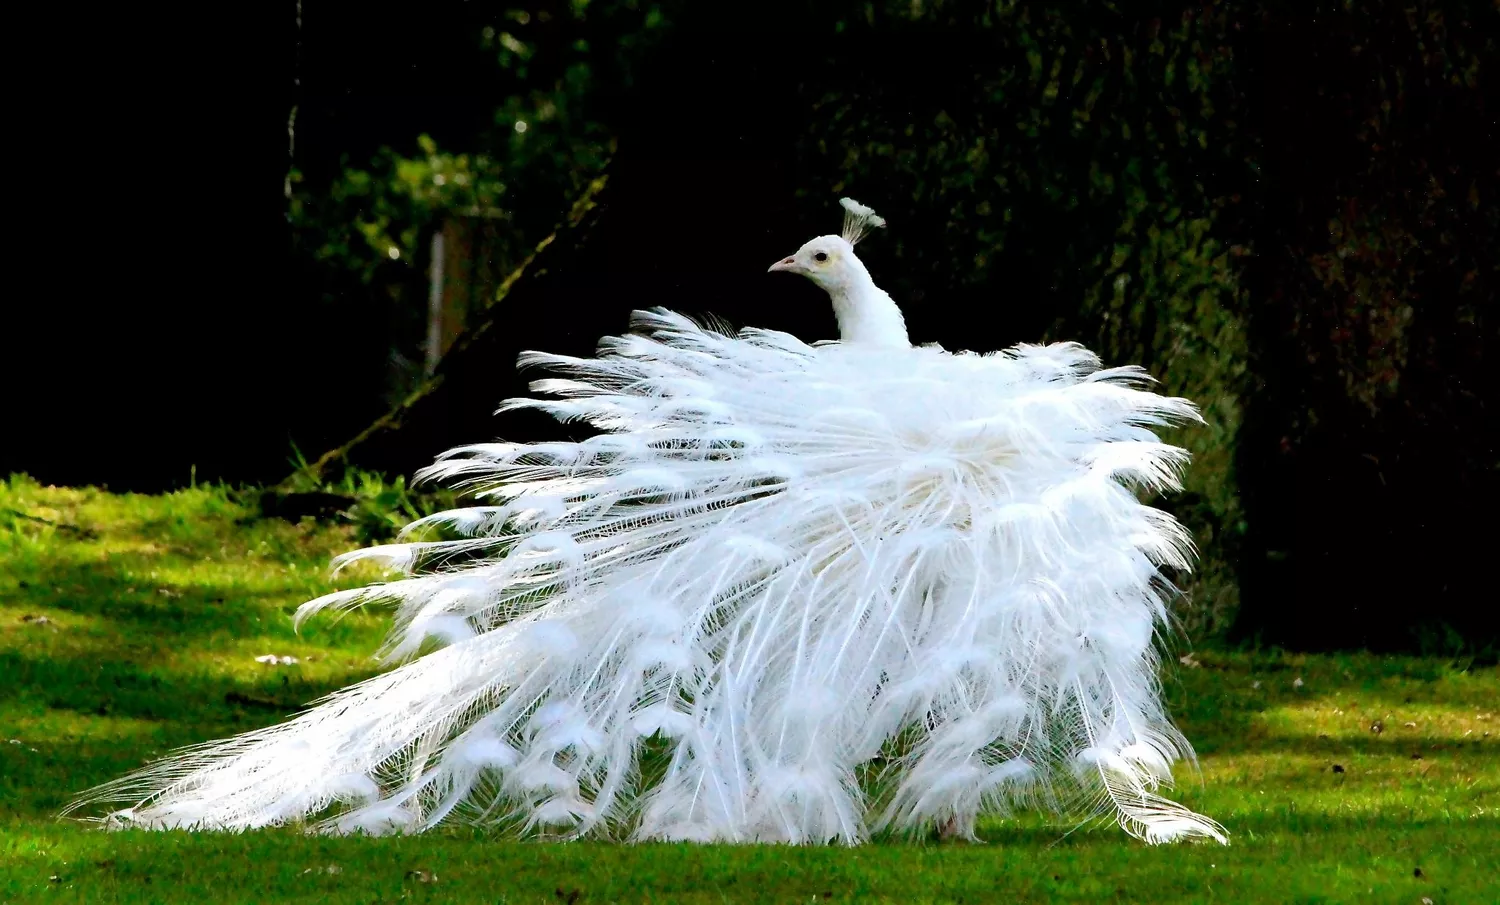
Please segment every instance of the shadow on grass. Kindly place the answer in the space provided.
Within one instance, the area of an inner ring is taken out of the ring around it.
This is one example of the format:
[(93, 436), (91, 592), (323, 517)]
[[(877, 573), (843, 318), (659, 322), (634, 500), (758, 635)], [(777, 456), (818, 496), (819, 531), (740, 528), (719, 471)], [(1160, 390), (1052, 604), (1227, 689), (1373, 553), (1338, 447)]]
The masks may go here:
[(1283, 735), (1261, 735), (1231, 746), (1220, 746), (1214, 754), (1224, 755), (1281, 753), (1332, 759), (1342, 756), (1362, 756), (1396, 758), (1410, 758), (1414, 755), (1418, 761), (1439, 751), (1445, 756), (1472, 756), (1480, 758), (1500, 758), (1500, 743), (1482, 737), (1465, 739), (1446, 736), (1422, 736), (1414, 734), (1404, 738), (1385, 735), (1374, 737)]
[[(130, 562), (116, 556), (106, 563), (42, 564), (46, 584), (29, 583), (18, 603), (118, 622), (121, 636), (161, 639), (167, 635), (186, 645), (196, 637), (227, 632), (293, 634), (292, 613), (305, 600), (350, 584), (327, 581), (303, 584), (284, 580), (259, 587), (247, 587), (243, 582), (206, 580), (186, 581), (148, 575), (158, 564), (146, 559)], [(284, 564), (268, 563), (266, 569), (269, 574), (286, 569)]]
[[(1168, 709), (1201, 755), (1276, 750), (1331, 753), (1349, 751), (1387, 752), (1392, 746), (1425, 745), (1448, 740), (1408, 729), (1403, 724), (1410, 715), (1423, 725), (1435, 707), (1448, 714), (1494, 712), (1500, 688), (1500, 672), (1493, 668), (1462, 670), (1442, 661), (1398, 657), (1318, 658), (1292, 665), (1252, 655), (1220, 654), (1210, 668), (1169, 667), (1165, 684)], [(1277, 723), (1287, 720), (1326, 722), (1336, 710), (1345, 710), (1323, 738), (1318, 732), (1292, 731)], [(1377, 719), (1383, 723), (1379, 734), (1368, 730)], [(1294, 679), (1306, 677), (1302, 690), (1292, 687)], [(1360, 735), (1347, 734), (1357, 723)]]
[(278, 670), (242, 675), (162, 675), (134, 663), (99, 659), (86, 655), (60, 657), (9, 651), (0, 653), (0, 673), (9, 677), (0, 687), (0, 709), (15, 726), (30, 724), (33, 732), (10, 728), (8, 735), (25, 734), (13, 745), (0, 738), (0, 810), (48, 817), (90, 786), (114, 779), (171, 750), (283, 722), (322, 696), (375, 673), (376, 669), (342, 670), (315, 679)]
[(13, 707), (25, 700), (54, 711), (63, 710), (83, 715), (116, 716), (148, 720), (190, 720), (196, 723), (243, 711), (254, 712), (269, 720), (296, 712), (308, 702), (379, 671), (373, 663), (365, 670), (341, 670), (325, 677), (312, 677), (283, 670), (268, 670), (242, 678), (234, 675), (174, 675), (169, 678), (133, 662), (102, 660), (86, 654), (74, 656), (38, 655), (15, 651), (0, 651), (0, 669), (10, 680), (0, 686), (0, 702)]

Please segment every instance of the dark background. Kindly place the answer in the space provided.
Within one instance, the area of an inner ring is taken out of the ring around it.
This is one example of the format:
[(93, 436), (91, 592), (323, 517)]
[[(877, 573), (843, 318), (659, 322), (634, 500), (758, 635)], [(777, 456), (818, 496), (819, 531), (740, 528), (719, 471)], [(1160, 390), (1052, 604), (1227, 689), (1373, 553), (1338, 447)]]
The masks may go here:
[[(1371, 3), (1353, 13), (1334, 3), (1145, 4), (1124, 14), (1088, 4), (1061, 12), (1037, 4), (1032, 19), (1071, 39), (1089, 29), (1151, 41), (1160, 24), (1210, 12), (1234, 64), (1204, 118), (1230, 136), (1210, 154), (1160, 151), (1169, 182), (1227, 201), (1212, 221), (1223, 245), (1245, 250), (1234, 260), (1247, 369), (1234, 388), (1244, 407), (1231, 454), (1240, 531), (1217, 546), (1243, 601), (1227, 637), (1295, 646), (1494, 651), (1497, 597), (1486, 566), (1493, 540), (1500, 461), (1494, 446), (1497, 230), (1496, 11), (1491, 3)], [(25, 75), (12, 171), (25, 233), (13, 255), (5, 340), (13, 393), (0, 467), (51, 482), (153, 492), (207, 479), (260, 484), (286, 476), (292, 443), (310, 456), (342, 443), (388, 407), (374, 391), (398, 326), (376, 304), (378, 293), (298, 251), (285, 195), (288, 108), (298, 104), (296, 163), (314, 195), (380, 150), (426, 132), (444, 147), (477, 147), (492, 139), (492, 109), (516, 89), (464, 43), (495, 11), (482, 3), (378, 4), (308, 0), (300, 33), (292, 3), (66, 12), (26, 26), (46, 61)], [(561, 304), (505, 312), (508, 344), (583, 354), (638, 306), (661, 305), (819, 338), (833, 336), (833, 317), (813, 286), (764, 274), (767, 264), (837, 224), (833, 184), (843, 162), (818, 151), (845, 109), (861, 111), (854, 133), (935, 118), (978, 123), (1012, 101), (978, 88), (987, 70), (1022, 66), (963, 3), (916, 23), (861, 23), (851, 4), (774, 2), (675, 6), (668, 36), (637, 59), (631, 83), (597, 89), (592, 102), (617, 139), (606, 206), (586, 256), (553, 288)], [(1088, 339), (1111, 357), (1165, 368), (1168, 351), (1091, 334), (1098, 317), (1074, 302), (1090, 267), (1068, 244), (1094, 227), (1107, 242), (1116, 224), (1014, 188), (1019, 220), (983, 266), (975, 264), (976, 220), (957, 217), (959, 188), (900, 181), (917, 163), (883, 170), (872, 154), (855, 162), (844, 190), (886, 213), (894, 226), (868, 245), (871, 268), (905, 300), (914, 340), (980, 350), (1046, 337)], [(1092, 145), (1070, 145), (1037, 165), (1072, 174), (1124, 164)], [(522, 389), (509, 360), (497, 353), (491, 385), (471, 392), (495, 402)], [(1143, 118), (1173, 105), (1169, 90), (1129, 85)], [(428, 456), (455, 438), (432, 436)]]

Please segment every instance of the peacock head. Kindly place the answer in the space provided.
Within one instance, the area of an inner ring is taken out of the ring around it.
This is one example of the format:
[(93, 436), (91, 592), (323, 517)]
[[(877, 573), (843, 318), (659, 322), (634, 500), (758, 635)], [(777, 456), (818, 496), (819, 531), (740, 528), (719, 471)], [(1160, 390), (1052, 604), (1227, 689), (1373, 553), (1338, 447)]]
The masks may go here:
[(772, 265), (768, 271), (796, 273), (807, 277), (827, 291), (834, 292), (848, 288), (860, 279), (868, 279), (868, 273), (854, 253), (854, 247), (872, 228), (885, 226), (885, 221), (868, 208), (849, 198), (843, 198), (840, 202), (845, 210), (845, 220), (842, 234), (821, 236), (808, 241), (794, 254)]

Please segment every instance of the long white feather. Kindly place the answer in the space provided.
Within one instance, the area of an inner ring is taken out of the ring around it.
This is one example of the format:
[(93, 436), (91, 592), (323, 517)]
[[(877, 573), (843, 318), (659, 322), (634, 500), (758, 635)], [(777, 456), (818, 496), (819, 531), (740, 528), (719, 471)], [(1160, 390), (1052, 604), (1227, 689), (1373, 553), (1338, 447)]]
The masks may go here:
[[(1148, 843), (1195, 835), (1225, 841), (1221, 826), (1156, 794), (1188, 747), (1161, 707), (1153, 638), (1168, 616), (1161, 566), (1188, 567), (1192, 542), (1172, 518), (1140, 503), (1130, 488), (1175, 489), (1185, 453), (1160, 442), (1151, 429), (1198, 418), (1191, 403), (1150, 393), (1138, 369), (1101, 370), (1095, 355), (1074, 344), (1023, 346), (987, 356), (902, 345), (889, 330), (876, 341), (810, 346), (786, 334), (752, 328), (731, 336), (659, 309), (635, 314), (634, 334), (605, 340), (594, 360), (528, 353), (522, 361), (558, 375), (537, 385), (553, 396), (507, 402), (593, 423), (605, 433), (582, 443), (480, 444), (448, 452), (425, 475), (457, 482), (488, 503), (425, 520), (461, 536), (453, 541), (404, 543), (355, 554), (400, 566), (408, 578), (306, 603), (300, 615), (379, 600), (395, 604), (395, 628), (384, 652), (401, 665), (330, 697), (292, 721), (187, 752), (102, 788), (83, 800), (135, 801), (111, 825), (243, 829), (306, 820), (330, 832), (408, 832), (458, 818), (573, 836), (590, 833), (648, 839), (857, 843), (878, 827), (912, 830), (943, 821), (970, 836), (977, 816), (1030, 804), (1099, 806)], [(880, 756), (891, 793), (868, 799), (858, 771)]]
[[(389, 651), (401, 659), (436, 641), (446, 646), (335, 696), (289, 723), (199, 749), (103, 790), (147, 799), (122, 817), (135, 825), (249, 828), (316, 815), (332, 831), (403, 831), (426, 824), (433, 811), (600, 832), (631, 820), (640, 837), (858, 842), (873, 824), (911, 828), (1039, 797), (1033, 786), (1101, 792), (1127, 830), (1151, 842), (1192, 833), (1222, 838), (1218, 827), (1152, 793), (1185, 746), (1160, 708), (1151, 636), (1165, 614), (1158, 564), (1186, 565), (1191, 543), (1169, 517), (1142, 506), (1120, 481), (1174, 488), (1184, 456), (1142, 427), (1197, 417), (1189, 403), (1133, 389), (1130, 372), (1099, 379), (1095, 357), (1078, 346), (1022, 347), (991, 356), (805, 344), (783, 334), (752, 330), (730, 338), (658, 310), (636, 315), (642, 335), (612, 340), (599, 360), (532, 358), (567, 374), (575, 414), (610, 423), (631, 442), (470, 447), (445, 456), (435, 468), (509, 501), (436, 519), (475, 538), (380, 548), (363, 554), (406, 566), (491, 543), (508, 555), (308, 603), (304, 611), (386, 597), (399, 606)], [(855, 768), (903, 737), (899, 791), (878, 818), (867, 822)], [(633, 784), (644, 737), (659, 733), (668, 748), (665, 776), (651, 789)], [(713, 396), (717, 408), (684, 405), (676, 391)]]

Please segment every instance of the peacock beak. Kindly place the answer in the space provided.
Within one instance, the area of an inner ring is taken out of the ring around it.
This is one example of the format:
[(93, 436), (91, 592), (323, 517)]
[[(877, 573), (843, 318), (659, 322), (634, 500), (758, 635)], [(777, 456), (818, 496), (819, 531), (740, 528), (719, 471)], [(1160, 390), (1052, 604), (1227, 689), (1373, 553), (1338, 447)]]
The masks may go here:
[(794, 257), (788, 257), (770, 266), (768, 272), (776, 272), (780, 271), (791, 272), (799, 272), (799, 268)]

